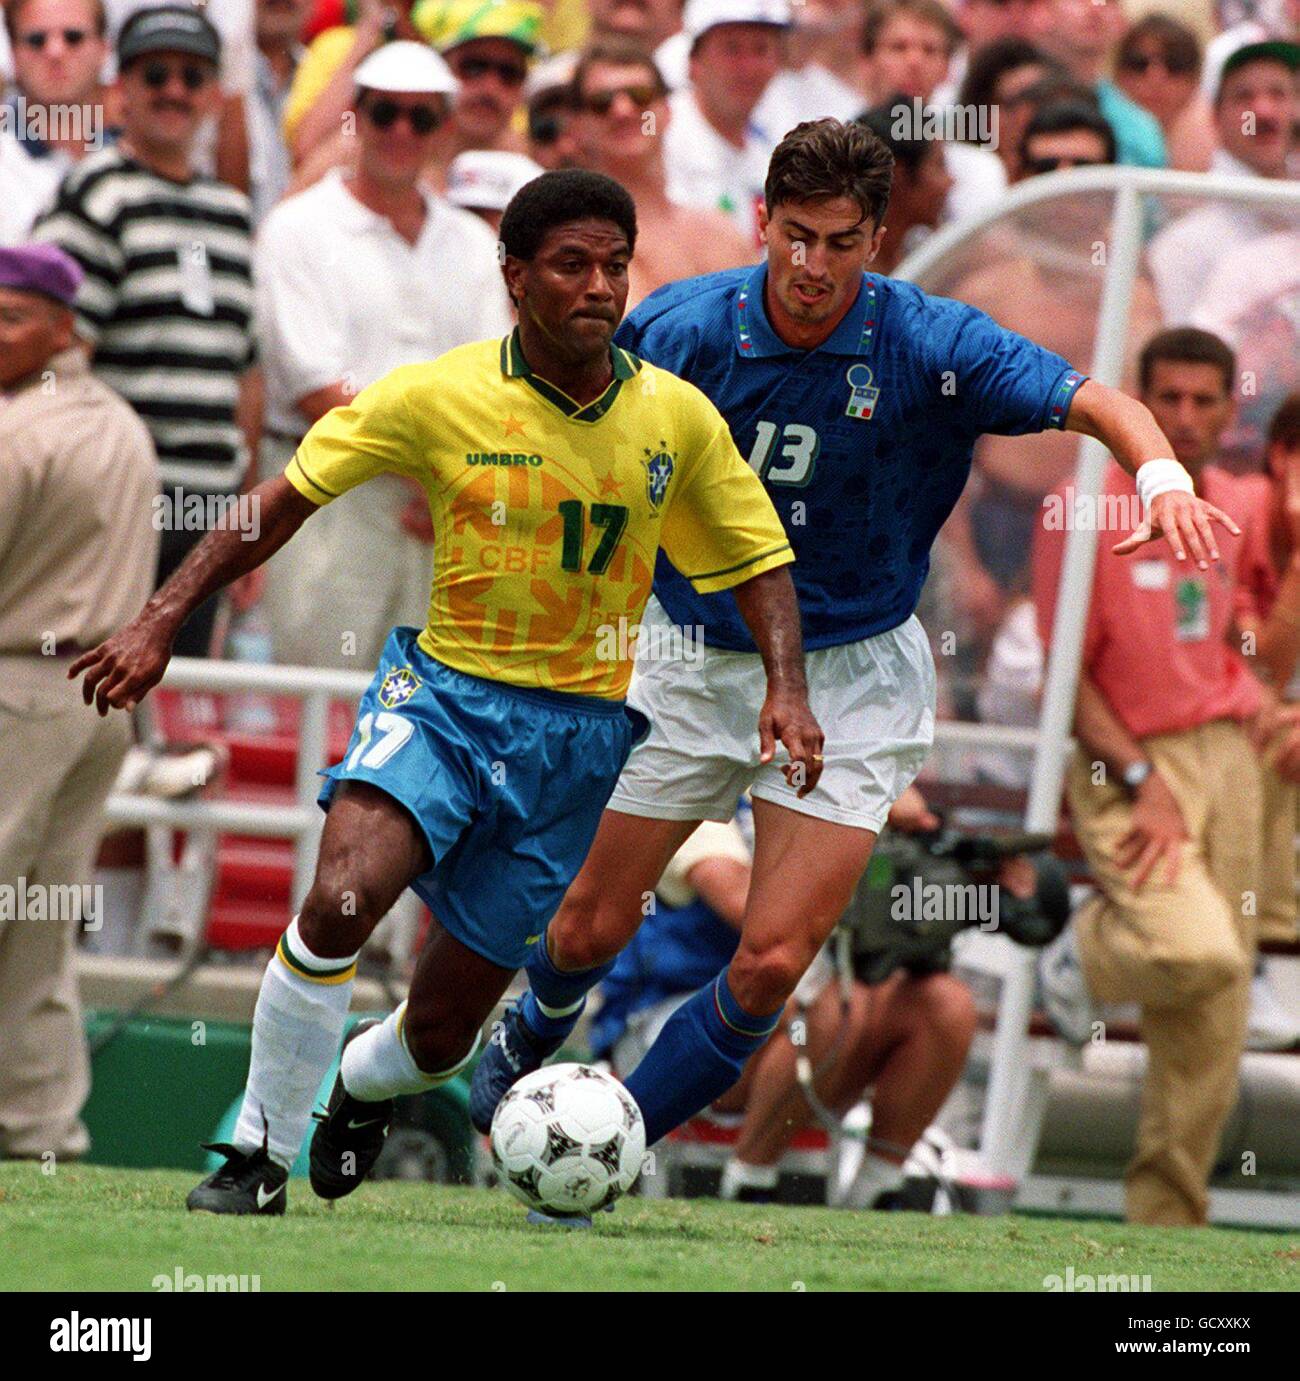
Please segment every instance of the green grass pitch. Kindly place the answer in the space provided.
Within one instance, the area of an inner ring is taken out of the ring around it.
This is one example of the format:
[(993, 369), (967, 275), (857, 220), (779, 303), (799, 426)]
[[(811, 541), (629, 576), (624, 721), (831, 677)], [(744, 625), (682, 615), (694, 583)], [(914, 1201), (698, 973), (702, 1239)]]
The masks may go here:
[(182, 1198), (195, 1181), (192, 1174), (68, 1165), (47, 1176), (38, 1163), (0, 1163), (0, 1290), (151, 1291), (160, 1276), (257, 1276), (260, 1290), (766, 1290), (1041, 1291), (1050, 1275), (1150, 1276), (1152, 1290), (1293, 1291), (1300, 1287), (1300, 1247), (1294, 1234), (1239, 1230), (1171, 1231), (1092, 1221), (1010, 1216), (987, 1218), (833, 1212), (825, 1209), (726, 1205), (708, 1200), (625, 1200), (586, 1233), (530, 1229), (519, 1206), (502, 1192), (406, 1183), (368, 1184), (333, 1208), (315, 1199), (305, 1181), (292, 1181), (286, 1217), (248, 1220), (186, 1214)]

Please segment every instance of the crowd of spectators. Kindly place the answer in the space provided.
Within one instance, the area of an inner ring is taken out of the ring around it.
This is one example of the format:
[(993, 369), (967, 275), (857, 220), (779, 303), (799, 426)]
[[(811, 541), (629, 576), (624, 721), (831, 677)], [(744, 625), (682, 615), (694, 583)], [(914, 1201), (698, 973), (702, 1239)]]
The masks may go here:
[[(1035, 203), (992, 225), (1011, 188), (1065, 170), (1116, 164), (1282, 182), (1300, 171), (1300, 4), (1290, 0), (516, 0), (226, 0), (178, 5), (136, 0), (5, 0), (0, 58), (0, 246), (19, 255), (0, 287), (0, 332), (27, 332), (32, 300), (54, 303), (34, 372), (0, 372), (0, 460), (8, 457), (44, 370), (77, 382), (60, 404), (93, 403), (122, 435), (135, 414), (133, 485), (147, 472), (162, 503), (140, 508), (140, 541), (119, 529), (113, 547), (163, 580), (202, 536), (185, 497), (233, 500), (282, 468), (313, 421), (395, 367), (510, 329), (512, 310), (499, 275), (495, 227), (513, 192), (544, 169), (587, 166), (614, 176), (634, 194), (641, 225), (628, 308), (668, 281), (757, 260), (757, 213), (771, 151), (796, 122), (829, 116), (864, 120), (894, 152), (896, 173), (877, 270), (890, 273), (935, 232), (984, 216), (991, 229), (931, 269), (921, 286), (966, 300), (1087, 369), (1096, 340), (1115, 203), (1108, 192)], [(1221, 370), (1226, 401), (1202, 461), (1224, 474), (1257, 475), (1253, 606), (1234, 606), (1232, 590), (1184, 612), (1197, 641), (1248, 625), (1273, 652), (1270, 713), (1284, 716), (1300, 609), (1294, 586), (1295, 392), (1300, 380), (1300, 215), (1182, 193), (1144, 200), (1142, 256), (1129, 310), (1124, 382), (1150, 395), (1141, 352), (1159, 332), (1195, 330), (1181, 364)], [(939, 657), (946, 714), (995, 715), (998, 695), (976, 695), (1010, 657), (1009, 718), (1033, 716), (1050, 611), (1029, 599), (1045, 501), (1071, 476), (1078, 439), (1061, 434), (982, 441), (970, 487), (942, 536), (927, 602), (932, 637), (957, 630), (960, 654)], [(309, 545), (293, 544), (231, 592), (237, 617), (256, 607), (278, 662), (369, 670), (391, 625), (424, 621), (432, 536), (425, 502), (404, 480), (367, 484), (322, 512)], [(1254, 943), (1235, 914), (1211, 938), (1233, 961), (1158, 993), (1116, 960), (1086, 955), (1096, 987), (1163, 1008), (1181, 1002), (1169, 1041), (1186, 1057), (1185, 1033), (1209, 982), (1229, 1026), (1252, 971)], [(1202, 1217), (1204, 1169), (1227, 1082), (1197, 1121), (1197, 1165), (1170, 1191), (1171, 1118), (1158, 1100), (1148, 1106), (1157, 1187), (1136, 1190), (1140, 1215)], [(9, 523), (0, 471), (0, 657), (34, 657), (33, 623), (10, 610), (20, 545), (39, 531)], [(1072, 799), (1098, 866), (1114, 852), (1116, 822), (1077, 780)], [(228, 623), (215, 599), (183, 629), (177, 652), (221, 656)], [(1124, 733), (1195, 733), (1227, 714), (1217, 701), (1152, 727), (1137, 713)], [(59, 640), (65, 653), (108, 632), (106, 595)], [(1111, 697), (1112, 719), (1147, 694), (1137, 647), (1130, 686)], [(67, 1140), (65, 1096), (32, 1144)], [(83, 744), (105, 782), (121, 743)], [(1297, 813), (1278, 773), (1271, 812)], [(1204, 1030), (1223, 1068), (1237, 1046)], [(1237, 882), (1225, 873), (1200, 880), (1225, 896)], [(35, 862), (0, 848), (7, 873)], [(1293, 896), (1276, 933), (1295, 926)], [(1132, 902), (1113, 888), (1097, 906)]]
[[(889, 272), (934, 229), (997, 209), (1009, 186), (1060, 169), (1115, 163), (1281, 179), (1296, 171), (1296, 14), (1293, 0), (1213, 11), (1207, 0), (1170, 0), (1161, 8), (1106, 0), (806, 0), (550, 0), (355, 0), (208, 0), (151, 35), (127, 0), (7, 0), (0, 60), (8, 118), (0, 136), (0, 243), (36, 238), (62, 245), (86, 270), (76, 317), (97, 373), (145, 417), (159, 450), (165, 483), (228, 495), (276, 469), (315, 417), (388, 369), (504, 327), (509, 305), (493, 281), (495, 250), (453, 207), (493, 222), (511, 193), (540, 168), (599, 167), (632, 189), (644, 224), (629, 306), (667, 280), (750, 261), (768, 156), (785, 131), (804, 118), (864, 116), (893, 149), (899, 169), (880, 269)], [(1258, 469), (1267, 414), (1296, 382), (1296, 223), (1255, 206), (1166, 200), (1153, 208), (1129, 328), (1129, 383), (1139, 347), (1158, 327), (1194, 324), (1224, 336), (1255, 383), (1227, 444), (1234, 470)], [(982, 241), (937, 285), (1087, 367), (1094, 343), (1111, 203), (1094, 197), (1023, 215), (1015, 235)], [(954, 579), (952, 616), (978, 668), (1009, 610), (1025, 593), (1030, 532), (1043, 499), (1072, 469), (1074, 441), (988, 438), (977, 455), (976, 480), (943, 538)], [(374, 640), (358, 626), (420, 616), (423, 518), (395, 484), (391, 494), (349, 498), (339, 510), (367, 508), (406, 545), (381, 610), (368, 622), (338, 587), (355, 578), (335, 554), (356, 547), (342, 531), (316, 575), (331, 571), (338, 616), (303, 633), (286, 555), (270, 576), (266, 610), (281, 660), (364, 666)], [(173, 568), (199, 534), (163, 532), (160, 576)], [(209, 650), (212, 610), (185, 632), (187, 653)]]

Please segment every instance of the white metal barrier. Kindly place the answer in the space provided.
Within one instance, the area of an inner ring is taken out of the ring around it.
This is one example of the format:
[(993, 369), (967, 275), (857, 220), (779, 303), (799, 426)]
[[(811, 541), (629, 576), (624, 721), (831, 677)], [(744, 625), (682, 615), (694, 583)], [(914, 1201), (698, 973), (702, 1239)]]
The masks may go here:
[(369, 673), (176, 658), (169, 665), (161, 685), (168, 690), (214, 693), (255, 693), (296, 697), (302, 701), (295, 782), (296, 800), (292, 807), (216, 801), (168, 802), (137, 794), (113, 793), (104, 807), (108, 822), (115, 827), (160, 827), (292, 839), (295, 845), (292, 902), (296, 910), (311, 885), (323, 816), (316, 804), (320, 769), (327, 766), (328, 705), (334, 699), (358, 700), (371, 680)]
[[(293, 806), (216, 801), (167, 801), (136, 793), (114, 792), (105, 803), (106, 822), (114, 828), (143, 828), (155, 826), (185, 831), (217, 832), (293, 840), (295, 844), (292, 902), (297, 906), (310, 888), (323, 816), (316, 803), (319, 770), (327, 765), (328, 704), (333, 700), (358, 700), (372, 679), (365, 673), (175, 657), (169, 665), (160, 686), (167, 690), (218, 694), (257, 693), (302, 699), (303, 707), (299, 730), (294, 802)], [(1038, 742), (1038, 730), (945, 721), (937, 725), (936, 742), (943, 747), (1033, 750)]]

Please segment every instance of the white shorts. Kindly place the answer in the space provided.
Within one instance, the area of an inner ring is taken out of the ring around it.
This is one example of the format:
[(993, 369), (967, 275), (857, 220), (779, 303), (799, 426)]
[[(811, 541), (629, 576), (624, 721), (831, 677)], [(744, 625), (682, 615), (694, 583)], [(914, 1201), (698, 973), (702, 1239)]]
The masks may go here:
[[(917, 775), (933, 742), (937, 682), (928, 640), (915, 615), (893, 630), (858, 642), (807, 652), (805, 660), (811, 707), (825, 734), (824, 771), (814, 790), (801, 800), (780, 771), (788, 756), (779, 744), (775, 761), (760, 765), (757, 719), (767, 690), (761, 656), (696, 646), (694, 660), (654, 655), (672, 640), (642, 633), (627, 701), (649, 717), (652, 731), (632, 752), (607, 806), (635, 816), (679, 820), (730, 820), (746, 787), (754, 796), (818, 818), (879, 832), (890, 807)], [(651, 598), (642, 625), (668, 627), (669, 619), (657, 601)]]

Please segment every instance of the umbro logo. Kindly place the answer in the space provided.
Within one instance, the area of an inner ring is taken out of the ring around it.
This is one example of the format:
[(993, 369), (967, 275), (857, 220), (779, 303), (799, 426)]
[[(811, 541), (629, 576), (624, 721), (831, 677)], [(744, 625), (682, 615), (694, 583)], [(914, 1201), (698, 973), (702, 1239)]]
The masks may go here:
[(535, 468), (542, 466), (544, 458), (540, 454), (514, 453), (466, 453), (466, 465), (475, 466), (529, 466)]
[(256, 1199), (259, 1210), (263, 1208), (280, 1194), (286, 1188), (283, 1183), (268, 1193), (265, 1185), (259, 1184), (256, 1191)]

